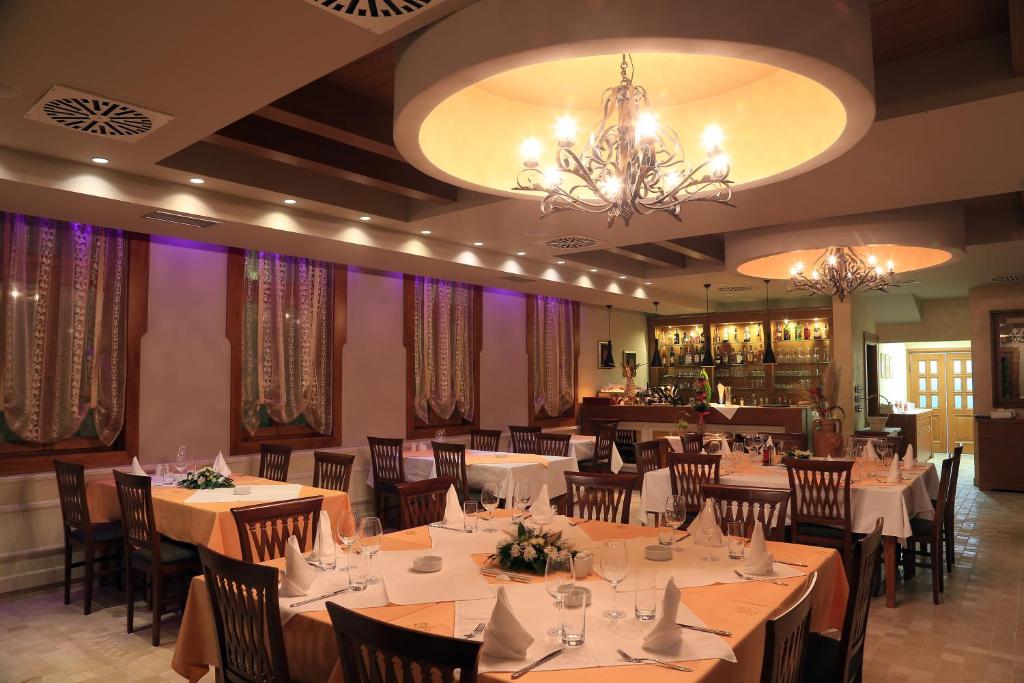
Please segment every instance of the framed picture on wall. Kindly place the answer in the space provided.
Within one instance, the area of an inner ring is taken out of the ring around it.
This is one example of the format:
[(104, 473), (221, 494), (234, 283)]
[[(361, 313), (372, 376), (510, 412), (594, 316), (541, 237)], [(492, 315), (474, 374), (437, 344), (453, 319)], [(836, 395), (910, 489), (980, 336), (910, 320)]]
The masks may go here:
[(892, 379), (892, 373), (891, 362), (892, 358), (890, 354), (889, 354), (883, 352), (879, 354), (879, 375), (881, 379)]
[(626, 377), (625, 368), (627, 365), (631, 365), (636, 366), (638, 362), (637, 359), (637, 352), (633, 351), (625, 351), (625, 349), (622, 353), (623, 376)]
[(608, 364), (603, 361), (608, 357), (614, 358), (611, 356), (610, 341), (598, 341), (598, 369), (607, 369), (615, 367), (614, 360), (612, 363)]

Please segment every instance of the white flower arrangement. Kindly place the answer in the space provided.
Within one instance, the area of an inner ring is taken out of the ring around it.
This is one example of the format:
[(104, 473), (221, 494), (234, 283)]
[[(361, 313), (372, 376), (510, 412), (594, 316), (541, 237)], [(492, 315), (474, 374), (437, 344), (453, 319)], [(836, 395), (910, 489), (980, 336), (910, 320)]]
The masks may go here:
[(514, 528), (515, 533), (507, 533), (507, 537), (497, 541), (496, 551), (488, 560), (497, 563), (500, 568), (507, 570), (543, 574), (548, 556), (554, 554), (562, 557), (567, 556), (571, 557), (576, 554), (571, 542), (562, 539), (562, 532), (545, 532), (527, 527), (521, 523)]

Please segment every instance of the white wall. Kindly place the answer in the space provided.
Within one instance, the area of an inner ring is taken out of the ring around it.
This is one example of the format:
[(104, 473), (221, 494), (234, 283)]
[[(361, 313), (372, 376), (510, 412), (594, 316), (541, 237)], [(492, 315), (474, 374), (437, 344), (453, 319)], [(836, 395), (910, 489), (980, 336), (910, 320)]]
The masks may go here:
[(601, 387), (610, 384), (622, 385), (624, 381), (621, 368), (623, 350), (636, 351), (638, 362), (645, 364), (637, 371), (636, 382), (638, 388), (646, 388), (648, 381), (648, 354), (646, 325), (647, 317), (644, 313), (616, 309), (612, 311), (612, 334), (613, 350), (617, 366), (613, 369), (598, 369), (597, 344), (608, 339), (608, 315), (605, 307), (581, 304), (580, 319), (581, 336), (579, 397), (594, 396)]
[(902, 343), (880, 343), (878, 348), (879, 354), (886, 354), (890, 356), (890, 362), (892, 378), (879, 377), (879, 393), (888, 399), (890, 403), (907, 400), (907, 362), (906, 345)]

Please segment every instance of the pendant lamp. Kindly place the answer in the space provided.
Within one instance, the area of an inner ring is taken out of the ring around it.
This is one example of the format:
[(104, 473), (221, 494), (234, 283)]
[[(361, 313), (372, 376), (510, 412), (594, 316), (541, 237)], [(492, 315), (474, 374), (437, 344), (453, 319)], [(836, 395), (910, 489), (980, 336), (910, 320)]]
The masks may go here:
[(710, 320), (709, 305), (709, 292), (711, 284), (705, 282), (704, 287), (706, 291), (706, 324), (705, 343), (701, 365), (705, 368), (711, 368), (715, 367), (715, 363), (711, 348)]
[(608, 313), (608, 337), (604, 351), (601, 360), (601, 368), (614, 368), (616, 365), (613, 353), (611, 333), (611, 315), (612, 305), (606, 305)]
[(772, 346), (772, 334), (769, 313), (768, 287), (771, 280), (765, 278), (766, 292), (765, 317), (767, 328), (764, 335), (765, 341), (762, 363), (768, 365), (772, 365), (776, 363), (775, 355)]
[[(654, 339), (653, 350), (648, 367), (655, 368), (659, 368), (663, 367), (657, 333), (654, 333)], [(655, 318), (658, 314), (659, 301), (654, 301), (653, 303), (655, 310)]]

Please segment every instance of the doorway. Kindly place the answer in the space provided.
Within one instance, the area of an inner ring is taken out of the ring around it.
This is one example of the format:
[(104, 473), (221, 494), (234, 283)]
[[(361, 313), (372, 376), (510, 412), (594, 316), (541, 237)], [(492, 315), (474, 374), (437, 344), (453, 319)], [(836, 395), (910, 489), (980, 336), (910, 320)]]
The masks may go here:
[(920, 408), (932, 409), (932, 452), (937, 453), (950, 453), (954, 443), (963, 442), (965, 453), (973, 453), (973, 364), (970, 351), (961, 349), (943, 349), (907, 350), (908, 367), (907, 397), (909, 401), (913, 402)]

